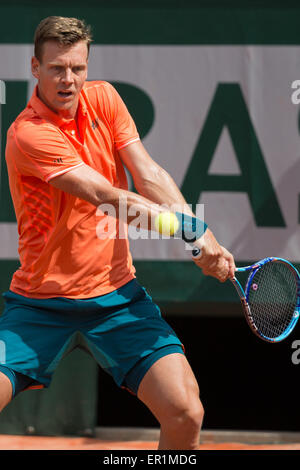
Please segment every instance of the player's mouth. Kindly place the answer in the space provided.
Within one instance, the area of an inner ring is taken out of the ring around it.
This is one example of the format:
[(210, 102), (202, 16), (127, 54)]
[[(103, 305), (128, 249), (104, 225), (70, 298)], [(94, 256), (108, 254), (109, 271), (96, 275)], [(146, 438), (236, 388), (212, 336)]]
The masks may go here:
[(73, 92), (71, 91), (58, 91), (58, 95), (60, 98), (67, 99), (73, 96)]

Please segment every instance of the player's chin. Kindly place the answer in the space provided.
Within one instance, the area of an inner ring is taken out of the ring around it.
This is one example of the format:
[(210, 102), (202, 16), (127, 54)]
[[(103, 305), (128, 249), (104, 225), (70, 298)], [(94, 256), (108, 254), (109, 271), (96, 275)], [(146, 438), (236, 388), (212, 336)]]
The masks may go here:
[(69, 104), (74, 102), (75, 98), (74, 94), (66, 95), (59, 95), (58, 93), (56, 100), (56, 102), (60, 104), (60, 105)]
[(55, 107), (58, 110), (67, 110), (71, 109), (74, 105), (74, 100), (68, 100), (64, 101), (57, 101)]

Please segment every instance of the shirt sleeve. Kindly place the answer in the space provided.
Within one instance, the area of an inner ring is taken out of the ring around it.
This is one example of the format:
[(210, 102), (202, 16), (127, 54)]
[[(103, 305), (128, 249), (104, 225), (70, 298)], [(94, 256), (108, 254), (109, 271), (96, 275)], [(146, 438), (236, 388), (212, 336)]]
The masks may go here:
[(22, 174), (29, 176), (35, 176), (47, 182), (54, 177), (65, 173), (85, 163), (81, 159), (66, 141), (60, 131), (50, 124), (45, 123), (36, 124), (26, 123), (20, 128), (14, 130), (14, 141), (16, 148), (14, 152), (14, 159), (17, 170)]
[(126, 106), (124, 102), (114, 87), (110, 84), (106, 82), (110, 104), (111, 116), (111, 120), (113, 132), (115, 148), (118, 150), (132, 143), (140, 140), (140, 139), (135, 123)]

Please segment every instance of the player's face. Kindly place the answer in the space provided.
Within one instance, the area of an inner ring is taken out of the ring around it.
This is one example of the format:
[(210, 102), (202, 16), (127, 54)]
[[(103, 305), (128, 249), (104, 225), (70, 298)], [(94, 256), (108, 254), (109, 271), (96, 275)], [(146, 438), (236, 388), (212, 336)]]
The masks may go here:
[(58, 43), (54, 41), (48, 41), (43, 45), (42, 58), (40, 63), (36, 57), (32, 57), (32, 71), (33, 75), (38, 81), (38, 94), (40, 99), (51, 109), (62, 117), (68, 119), (74, 118), (76, 114), (80, 92), (87, 77), (88, 54), (88, 50), (86, 42), (80, 41), (70, 46), (62, 46)]

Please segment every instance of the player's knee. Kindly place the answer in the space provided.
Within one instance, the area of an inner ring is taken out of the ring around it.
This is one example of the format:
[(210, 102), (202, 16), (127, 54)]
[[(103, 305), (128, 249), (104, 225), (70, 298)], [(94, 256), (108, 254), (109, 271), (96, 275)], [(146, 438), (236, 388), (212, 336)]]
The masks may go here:
[(184, 409), (181, 415), (181, 420), (182, 426), (186, 429), (190, 430), (192, 432), (198, 432), (201, 428), (204, 416), (204, 409), (202, 404), (200, 400), (197, 401), (190, 404), (192, 405), (185, 409)]
[(194, 383), (186, 391), (185, 399), (181, 402), (181, 406), (177, 411), (177, 421), (179, 425), (188, 430), (197, 432), (201, 428), (204, 416), (204, 408), (199, 396), (199, 391), (198, 384)]
[(204, 409), (202, 404), (199, 398), (196, 398), (192, 400), (185, 400), (173, 407), (169, 410), (169, 414), (166, 420), (167, 426), (169, 428), (171, 427), (179, 431), (180, 430), (184, 434), (196, 433), (200, 431), (202, 424), (204, 416)]

